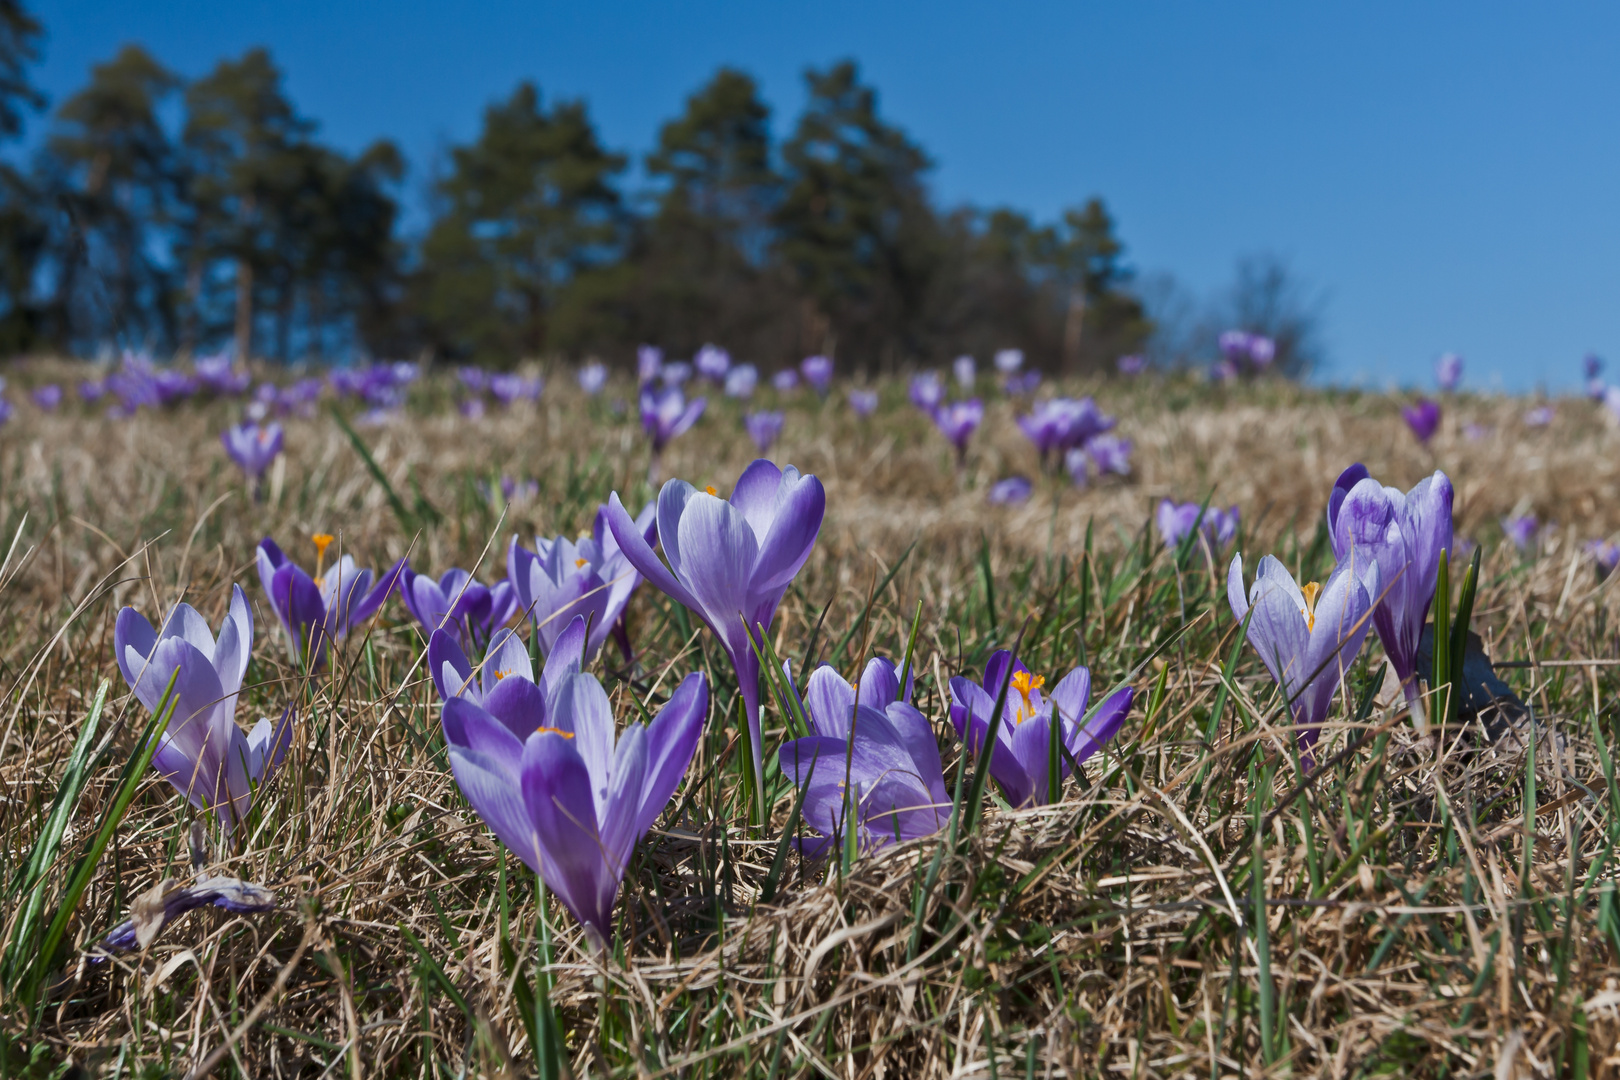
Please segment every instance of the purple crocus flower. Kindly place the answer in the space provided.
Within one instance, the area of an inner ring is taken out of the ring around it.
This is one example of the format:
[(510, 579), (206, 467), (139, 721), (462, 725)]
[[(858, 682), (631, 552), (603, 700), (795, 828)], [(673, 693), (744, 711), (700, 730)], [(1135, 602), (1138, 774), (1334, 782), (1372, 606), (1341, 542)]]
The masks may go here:
[(1541, 524), (1534, 514), (1524, 514), (1505, 517), (1501, 523), (1504, 534), (1515, 546), (1521, 552), (1528, 550), (1533, 543)]
[(714, 382), (722, 382), (731, 367), (731, 357), (727, 351), (711, 344), (704, 344), (694, 356), (693, 364), (698, 374)]
[(934, 412), (933, 419), (937, 428), (952, 444), (956, 449), (959, 464), (964, 463), (968, 442), (983, 420), (983, 406), (981, 401), (975, 398), (943, 405)]
[(490, 379), (489, 373), (482, 368), (474, 366), (461, 366), (456, 369), (456, 377), (461, 386), (471, 393), (478, 394), (484, 393), (489, 389)]
[(150, 711), (155, 713), (172, 676), (174, 710), (152, 758), (152, 766), (198, 809), (212, 809), (227, 832), (248, 816), (254, 785), (263, 783), (282, 760), (291, 741), (291, 709), (274, 726), (266, 717), (244, 736), (234, 719), (237, 699), (250, 658), (253, 638), (252, 617), (240, 586), (233, 586), (231, 604), (217, 636), (211, 635), (206, 620), (187, 603), (176, 604), (158, 631), (136, 609), (127, 606), (118, 614), (114, 634), (115, 660), (136, 698)]
[(1064, 456), (1064, 467), (1070, 477), (1073, 486), (1080, 488), (1085, 488), (1089, 482), (1091, 467), (1091, 461), (1085, 449), (1076, 447), (1067, 451)]
[(1062, 452), (1085, 443), (1115, 426), (1116, 420), (1100, 411), (1090, 396), (1079, 399), (1057, 398), (1035, 404), (1030, 413), (1018, 418), (1019, 427), (1035, 447), (1044, 465), (1054, 452)]
[(1133, 445), (1131, 441), (1112, 434), (1101, 434), (1087, 440), (1083, 447), (1085, 454), (1091, 458), (1098, 472), (1125, 475), (1130, 474), (1130, 456)]
[(1003, 389), (1008, 395), (1015, 396), (1033, 395), (1039, 388), (1042, 380), (1042, 374), (1037, 370), (1031, 369), (1021, 372), (1006, 376), (1003, 382)]
[(200, 386), (212, 393), (222, 396), (234, 396), (245, 392), (251, 384), (251, 377), (247, 372), (236, 369), (232, 352), (226, 351), (215, 354), (197, 357), (193, 363), (194, 372)]
[(834, 372), (834, 364), (831, 358), (820, 354), (807, 357), (800, 362), (800, 370), (808, 384), (821, 396), (825, 396), (830, 388)]
[(750, 636), (767, 632), (784, 593), (809, 556), (819, 534), (825, 510), (825, 492), (818, 478), (760, 459), (751, 464), (740, 477), (729, 501), (676, 479), (665, 483), (658, 496), (657, 529), (669, 566), (659, 559), (614, 492), (607, 506), (608, 524), (628, 560), (652, 585), (702, 618), (717, 636), (733, 665), (745, 706), (756, 778), (763, 786), (763, 758), (759, 716), (759, 666)]
[(1248, 355), (1250, 362), (1257, 367), (1267, 367), (1272, 363), (1275, 357), (1276, 349), (1275, 341), (1268, 336), (1255, 334), (1250, 336)]
[(244, 423), (227, 428), (222, 434), (222, 442), (229, 456), (254, 484), (254, 493), (257, 500), (259, 484), (265, 471), (282, 451), (284, 442), (284, 433), (280, 424)]
[(1030, 480), (1022, 476), (1013, 476), (994, 483), (987, 493), (987, 501), (993, 505), (1016, 505), (1027, 501), (1033, 490)]
[(977, 376), (975, 359), (970, 355), (961, 355), (954, 360), (952, 365), (954, 377), (959, 387), (970, 390), (975, 386)]
[(1402, 408), (1402, 415), (1411, 430), (1420, 443), (1427, 444), (1438, 428), (1441, 416), (1440, 404), (1432, 400), (1423, 399), (1413, 405)]
[(458, 405), (459, 414), (469, 420), (480, 420), (486, 415), (486, 406), (483, 399), (475, 397), (462, 400)]
[(1605, 389), (1602, 400), (1604, 406), (1616, 420), (1620, 422), (1620, 386), (1610, 386)]
[(406, 564), (398, 579), (400, 595), (407, 609), (428, 636), (441, 629), (454, 634), (464, 650), (474, 649), (489, 641), (494, 632), (504, 626), (519, 609), (516, 592), (509, 580), (501, 580), (490, 586), (481, 585), (465, 570), (452, 569), (445, 572), (438, 581), (426, 575), (416, 573)]
[(107, 385), (101, 380), (86, 380), (79, 383), (78, 392), (81, 400), (87, 403), (96, 403), (107, 393)]
[(1147, 369), (1147, 358), (1139, 354), (1131, 354), (1119, 357), (1116, 363), (1119, 373), (1126, 376), (1134, 376), (1139, 375)]
[(1359, 562), (1370, 559), (1376, 562), (1382, 595), (1375, 593), (1374, 627), (1421, 729), (1425, 725), (1419, 713), (1416, 664), (1419, 640), (1435, 594), (1440, 550), (1453, 550), (1452, 484), (1443, 472), (1437, 471), (1404, 494), (1373, 479), (1359, 462), (1343, 471), (1329, 496), (1327, 520), (1335, 556), (1341, 564), (1354, 557)]
[(995, 368), (1004, 375), (1010, 375), (1020, 370), (1024, 362), (1024, 354), (1022, 350), (1016, 349), (1001, 349), (994, 354), (993, 361)]
[(36, 406), (45, 411), (53, 411), (60, 405), (63, 395), (62, 387), (57, 384), (47, 384), (32, 391), (31, 397)]
[(1218, 347), (1223, 357), (1235, 366), (1248, 359), (1252, 336), (1245, 331), (1235, 329), (1222, 332), (1218, 339)]
[(913, 405), (925, 413), (931, 415), (940, 407), (944, 399), (944, 386), (937, 372), (927, 371), (913, 376), (909, 382), (908, 395)]
[(1323, 586), (1313, 582), (1301, 588), (1278, 559), (1269, 555), (1261, 559), (1253, 585), (1245, 597), (1242, 556), (1235, 555), (1228, 572), (1228, 600), (1234, 616), (1240, 623), (1249, 616), (1247, 637), (1290, 702), (1304, 769), (1314, 768), (1313, 749), (1343, 677), (1359, 653), (1371, 621), (1367, 616), (1379, 592), (1379, 564), (1363, 552), (1339, 564)]
[(911, 677), (903, 688), (895, 664), (881, 657), (868, 661), (857, 689), (825, 664), (811, 673), (803, 698), (799, 698), (787, 664), (788, 684), (809, 724), (811, 734), (784, 744), (777, 755), (782, 771), (804, 792), (803, 821), (822, 835), (803, 841), (802, 853), (818, 859), (843, 835), (851, 803), (855, 810), (858, 850), (868, 852), (886, 844), (936, 834), (948, 821), (952, 804), (944, 782), (938, 745), (928, 720), (911, 704)]
[(1590, 380), (1598, 378), (1603, 370), (1604, 362), (1597, 354), (1589, 352), (1583, 357), (1583, 371), (1586, 379)]
[[(622, 623), (623, 613), (643, 577), (625, 555), (609, 525), (606, 505), (597, 511), (591, 533), (576, 540), (561, 535), (550, 539), (537, 536), (535, 552), (520, 547), (515, 536), (508, 547), (507, 571), (518, 609), (534, 622), (541, 655), (550, 655), (560, 634), (578, 615), (588, 618), (589, 634), (583, 657), (588, 661), (595, 657), (608, 636), (616, 633), (628, 661), (630, 654)], [(645, 546), (656, 541), (656, 504), (648, 503), (633, 523)]]
[(877, 391), (853, 388), (848, 393), (849, 405), (859, 418), (867, 418), (875, 412), (879, 404), (879, 396)]
[(1209, 376), (1211, 382), (1217, 384), (1223, 384), (1234, 380), (1238, 377), (1239, 371), (1236, 363), (1227, 357), (1223, 357), (1210, 367)]
[(1155, 514), (1155, 521), (1165, 547), (1170, 548), (1177, 548), (1186, 536), (1198, 525), (1203, 508), (1198, 503), (1188, 503), (1178, 504), (1165, 497), (1158, 505)]
[(661, 349), (651, 345), (640, 345), (637, 349), (638, 382), (644, 386), (659, 379), (663, 366), (663, 353)]
[(1435, 363), (1436, 380), (1443, 391), (1454, 391), (1460, 383), (1462, 377), (1464, 364), (1463, 358), (1456, 353), (1448, 352), (1441, 355)]
[(772, 378), (772, 384), (774, 389), (781, 393), (788, 393), (793, 391), (797, 388), (799, 381), (799, 373), (791, 368), (785, 368), (777, 372)]
[(702, 415), (706, 407), (706, 398), (698, 397), (688, 403), (679, 387), (669, 386), (658, 389), (644, 388), (640, 398), (641, 422), (652, 442), (653, 466), (656, 470), (657, 460), (669, 441), (690, 429)]
[(1209, 507), (1205, 513), (1204, 528), (1206, 532), (1214, 541), (1217, 547), (1223, 547), (1234, 539), (1241, 520), (1239, 509), (1234, 505), (1223, 509), (1213, 506)]
[(1523, 417), (1525, 424), (1532, 427), (1541, 427), (1548, 426), (1556, 416), (1553, 406), (1543, 405), (1528, 410)]
[(690, 362), (679, 361), (664, 363), (660, 373), (660, 378), (664, 385), (672, 387), (679, 387), (683, 385), (690, 379), (693, 370)]
[(308, 668), (313, 671), (323, 663), (328, 644), (344, 639), (350, 629), (372, 617), (394, 589), (407, 561), (401, 558), (374, 587), (372, 570), (359, 570), (352, 555), (344, 554), (331, 568), (324, 568), (324, 554), (336, 537), (322, 533), (311, 538), (318, 552), (314, 577), (292, 562), (270, 538), (262, 539), (256, 554), (258, 573), (270, 604), (286, 634), (289, 653), (296, 665), (310, 647)]
[(1471, 441), (1482, 441), (1491, 437), (1494, 429), (1488, 425), (1481, 424), (1477, 422), (1469, 422), (1464, 428), (1465, 437)]
[(526, 377), (512, 373), (502, 373), (491, 376), (489, 383), (490, 393), (504, 405), (509, 407), (519, 401), (536, 401), (543, 390), (544, 380), (538, 376)]
[(779, 411), (762, 410), (747, 414), (744, 418), (744, 426), (761, 454), (767, 454), (779, 436), (784, 423), (784, 414)]
[(989, 772), (1013, 808), (1054, 802), (1061, 792), (1049, 792), (1050, 727), (1055, 706), (1060, 726), (1060, 740), (1068, 753), (1060, 755), (1060, 777), (1068, 777), (1072, 762), (1081, 764), (1109, 741), (1121, 728), (1133, 701), (1133, 689), (1127, 685), (1108, 697), (1088, 720), (1086, 715), (1091, 692), (1091, 676), (1087, 667), (1077, 667), (1059, 682), (1048, 698), (1041, 694), (1046, 679), (1036, 676), (1007, 650), (998, 650), (987, 663), (982, 685), (960, 675), (950, 679), (951, 700), (950, 715), (957, 734), (974, 754), (982, 753), (997, 698), (1007, 683), (1004, 711), (989, 762)]
[(1610, 541), (1591, 540), (1584, 547), (1585, 553), (1592, 558), (1598, 569), (1600, 578), (1607, 578), (1620, 563), (1620, 545)]
[(588, 396), (597, 396), (605, 387), (608, 377), (608, 371), (605, 365), (598, 361), (593, 361), (584, 365), (578, 370), (577, 377), (580, 388)]
[(1586, 387), (1587, 396), (1593, 400), (1601, 402), (1604, 398), (1608, 388), (1604, 380), (1600, 377), (1593, 377), (1588, 379)]
[(450, 633), (436, 632), (429, 643), (427, 663), (444, 703), (442, 722), (453, 774), (466, 799), (500, 841), (538, 875), (584, 927), (590, 948), (601, 952), (611, 934), (612, 910), (634, 846), (664, 811), (692, 759), (708, 707), (708, 688), (701, 672), (686, 676), (649, 726), (632, 721), (618, 737), (609, 699), (596, 677), (581, 671), (585, 619), (577, 618), (567, 627), (536, 681), (527, 650), (514, 632), (501, 632), (477, 674)]
[(751, 398), (756, 388), (758, 380), (757, 368), (751, 364), (741, 364), (733, 367), (727, 372), (724, 382), (724, 391), (727, 396), (738, 399), (746, 399)]

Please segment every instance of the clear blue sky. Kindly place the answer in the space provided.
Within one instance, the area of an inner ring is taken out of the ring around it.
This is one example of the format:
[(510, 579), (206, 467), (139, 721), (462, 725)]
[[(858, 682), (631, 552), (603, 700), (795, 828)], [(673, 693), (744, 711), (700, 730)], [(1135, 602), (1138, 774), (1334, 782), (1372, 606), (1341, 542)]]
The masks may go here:
[(442, 148), (476, 133), (481, 106), (531, 77), (547, 96), (585, 97), (608, 145), (640, 155), (684, 98), (724, 62), (757, 76), (785, 134), (803, 99), (801, 71), (852, 56), (880, 92), (881, 110), (933, 153), (940, 201), (1013, 206), (1046, 218), (1095, 192), (1109, 201), (1138, 270), (1171, 272), (1197, 293), (1217, 289), (1242, 253), (1276, 251), (1325, 293), (1332, 380), (1428, 384), (1439, 351), (1463, 352), (1473, 387), (1572, 389), (1585, 350), (1620, 363), (1620, 8), (1612, 4), (1314, 3), (871, 3), (550, 3), (302, 0), (56, 0), (35, 6), (49, 33), (36, 80), (57, 102), (83, 83), (89, 64), (136, 40), (187, 76), (259, 43), (285, 68), (292, 97), (334, 143), (353, 150), (382, 135), (398, 140), (412, 160), (415, 197)]

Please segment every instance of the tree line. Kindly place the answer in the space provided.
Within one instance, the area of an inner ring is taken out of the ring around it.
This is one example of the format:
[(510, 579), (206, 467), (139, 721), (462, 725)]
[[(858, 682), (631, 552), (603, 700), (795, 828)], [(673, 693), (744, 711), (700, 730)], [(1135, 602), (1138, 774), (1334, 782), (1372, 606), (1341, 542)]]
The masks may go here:
[[(1047, 370), (1097, 370), (1144, 346), (1154, 327), (1133, 287), (1115, 221), (1101, 198), (1083, 199), (1049, 223), (1008, 208), (941, 207), (930, 194), (928, 152), (880, 112), (878, 94), (851, 60), (806, 73), (808, 103), (779, 140), (755, 79), (739, 69), (720, 68), (661, 129), (633, 187), (629, 157), (604, 145), (584, 101), (548, 99), (529, 81), (485, 108), (477, 137), (450, 150), (430, 181), (427, 224), (411, 236), (400, 225), (406, 160), (387, 139), (351, 155), (320, 142), (317, 125), (288, 98), (282, 73), (264, 48), (219, 61), (206, 75), (187, 81), (136, 44), (92, 68), (87, 85), (49, 110), (44, 142), (28, 161), (0, 168), (0, 350), (93, 352), (119, 346), (182, 354), (234, 344), (239, 354), (283, 360), (419, 356), (504, 367), (538, 355), (627, 362), (642, 341), (682, 356), (711, 341), (768, 367), (819, 352), (874, 371), (1015, 346)], [(41, 101), (25, 74), (38, 49), (40, 24), (13, 0), (0, 0), (0, 136), (15, 137)]]

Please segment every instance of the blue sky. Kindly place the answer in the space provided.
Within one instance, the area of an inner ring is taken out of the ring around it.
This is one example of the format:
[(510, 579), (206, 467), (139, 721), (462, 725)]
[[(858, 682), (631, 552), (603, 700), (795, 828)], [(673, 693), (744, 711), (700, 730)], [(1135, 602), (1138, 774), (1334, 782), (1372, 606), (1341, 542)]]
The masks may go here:
[(1171, 273), (1198, 295), (1220, 288), (1243, 253), (1276, 252), (1323, 294), (1333, 381), (1427, 384), (1438, 352), (1461, 351), (1473, 387), (1573, 389), (1585, 350), (1620, 359), (1620, 48), (1620, 7), (1583, 3), (1529, 6), (1491, 3), (851, 3), (483, 3), (218, 0), (56, 0), (35, 6), (49, 33), (36, 81), (58, 102), (83, 83), (89, 64), (136, 40), (187, 76), (260, 43), (283, 65), (292, 97), (334, 143), (353, 150), (382, 135), (397, 140), (410, 156), (417, 197), (437, 154), (476, 133), (481, 107), (531, 77), (547, 96), (585, 97), (608, 145), (640, 155), (690, 92), (724, 62), (755, 74), (785, 134), (803, 99), (802, 70), (852, 56), (881, 94), (881, 108), (935, 156), (934, 190), (944, 204), (1010, 205), (1046, 218), (1095, 193), (1109, 201), (1138, 270)]

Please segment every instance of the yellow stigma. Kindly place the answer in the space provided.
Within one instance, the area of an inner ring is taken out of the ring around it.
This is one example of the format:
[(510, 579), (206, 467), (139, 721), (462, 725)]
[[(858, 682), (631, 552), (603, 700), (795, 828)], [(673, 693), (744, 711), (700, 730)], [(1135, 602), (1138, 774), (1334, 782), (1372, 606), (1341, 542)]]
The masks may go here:
[(1012, 676), (1011, 687), (1021, 695), (1024, 704), (1016, 712), (1015, 723), (1021, 723), (1023, 719), (1034, 714), (1035, 709), (1031, 699), (1032, 693), (1044, 686), (1044, 676), (1034, 676), (1026, 671), (1018, 671)]
[(574, 738), (574, 733), (562, 730), (554, 727), (541, 726), (536, 729), (536, 733), (545, 733), (556, 734), (570, 740)]
[(312, 534), (311, 539), (317, 549), (317, 562), (313, 581), (317, 588), (324, 587), (322, 572), (323, 563), (325, 552), (335, 539), (335, 535), (324, 533)]
[(707, 494), (718, 497), (718, 493), (717, 488), (713, 485), (706, 485), (705, 490)]
[(1308, 632), (1314, 630), (1314, 609), (1322, 587), (1318, 582), (1310, 582), (1301, 587), (1301, 591), (1304, 597), (1306, 605), (1302, 613), (1306, 619)]
[(584, 558), (576, 558), (575, 563), (576, 568), (584, 567), (588, 562), (588, 560)]

